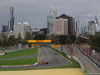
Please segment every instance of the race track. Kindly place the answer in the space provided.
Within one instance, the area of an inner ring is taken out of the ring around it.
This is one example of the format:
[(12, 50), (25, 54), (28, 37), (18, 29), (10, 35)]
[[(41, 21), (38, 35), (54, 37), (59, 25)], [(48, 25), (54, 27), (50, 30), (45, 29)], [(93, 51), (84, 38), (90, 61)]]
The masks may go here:
[(66, 65), (70, 64), (71, 63), (62, 56), (58, 54), (59, 55), (55, 55), (56, 52), (51, 49), (52, 48), (44, 47), (39, 47), (39, 62), (44, 62), (42, 61), (48, 60), (48, 63), (50, 64), (37, 65), (33, 65), (19, 66), (6, 66), (0, 67), (0, 69), (16, 69), (21, 68), (19, 69), (24, 68), (43, 68), (54, 67)]
[(59, 55), (55, 55), (56, 52), (51, 49), (52, 48), (44, 47), (40, 47), (39, 50), (39, 62), (44, 62), (42, 61), (48, 60), (49, 64), (43, 65), (40, 67), (54, 67), (58, 66), (67, 65), (71, 63), (65, 59), (65, 58), (58, 54)]

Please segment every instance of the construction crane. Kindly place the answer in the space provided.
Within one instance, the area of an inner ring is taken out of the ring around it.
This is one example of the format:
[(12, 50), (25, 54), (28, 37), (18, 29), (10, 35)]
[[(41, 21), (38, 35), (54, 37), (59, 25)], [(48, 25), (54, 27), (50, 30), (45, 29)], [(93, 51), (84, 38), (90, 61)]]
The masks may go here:
[(85, 16), (86, 18), (88, 24), (89, 22), (88, 17), (86, 13), (85, 12)]

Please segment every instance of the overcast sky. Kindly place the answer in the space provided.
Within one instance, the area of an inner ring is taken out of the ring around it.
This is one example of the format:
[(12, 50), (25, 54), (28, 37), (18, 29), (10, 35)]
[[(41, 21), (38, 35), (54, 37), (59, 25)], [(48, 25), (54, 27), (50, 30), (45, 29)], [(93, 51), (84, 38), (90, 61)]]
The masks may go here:
[(14, 14), (15, 20), (15, 24), (19, 22), (28, 22), (33, 29), (33, 27), (38, 28), (42, 28), (47, 27), (47, 15), (50, 14), (50, 7), (53, 6), (56, 10), (57, 8), (57, 12), (58, 16), (62, 14), (64, 14), (75, 17), (75, 20), (79, 19), (78, 18), (79, 16), (79, 18), (82, 23), (82, 25), (86, 25), (87, 23), (86, 16), (85, 18), (85, 13), (87, 14), (88, 18), (88, 20), (94, 20), (94, 17), (97, 16), (99, 20), (100, 23), (100, 0), (0, 0), (0, 31), (3, 24), (4, 25), (8, 25), (8, 22), (10, 14), (10, 6), (13, 6), (14, 8)]

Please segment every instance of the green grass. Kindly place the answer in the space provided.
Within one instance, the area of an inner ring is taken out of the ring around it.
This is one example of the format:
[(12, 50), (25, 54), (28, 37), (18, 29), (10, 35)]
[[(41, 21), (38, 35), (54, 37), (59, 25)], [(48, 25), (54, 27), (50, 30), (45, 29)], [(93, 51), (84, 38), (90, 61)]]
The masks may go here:
[(35, 48), (28, 49), (24, 51), (18, 52), (13, 53), (0, 56), (0, 59), (9, 58), (18, 57), (23, 56), (32, 55), (33, 53), (36, 54), (37, 52), (38, 47), (37, 49), (37, 47)]
[(89, 72), (85, 69), (84, 68), (84, 73), (87, 75), (91, 75), (87, 73)]
[(58, 53), (60, 54), (71, 62), (72, 62), (72, 63), (68, 65), (60, 66), (57, 68), (81, 68), (78, 62), (77, 62), (73, 59), (69, 59), (64, 52), (61, 52), (51, 47), (49, 47)]
[[(25, 51), (14, 53), (9, 54), (2, 56), (2, 58), (6, 58), (15, 57), (20, 56), (33, 55), (32, 58), (19, 59), (11, 60), (6, 60), (0, 61), (0, 66), (9, 66), (22, 65), (26, 65), (33, 64), (38, 62), (38, 48), (31, 48), (33, 49), (29, 49)], [(9, 57), (7, 57), (7, 56), (8, 56)]]
[(26, 65), (33, 64), (37, 62), (37, 58), (35, 57), (36, 58), (31, 58), (23, 59), (11, 60), (0, 61), (0, 66), (9, 66), (22, 65)]

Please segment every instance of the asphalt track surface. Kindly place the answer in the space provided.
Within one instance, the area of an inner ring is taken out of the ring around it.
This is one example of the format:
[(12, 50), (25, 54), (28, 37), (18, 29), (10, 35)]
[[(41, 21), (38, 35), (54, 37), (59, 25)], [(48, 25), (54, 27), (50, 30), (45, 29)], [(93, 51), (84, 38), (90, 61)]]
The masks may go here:
[(41, 64), (36, 65), (32, 65), (20, 66), (8, 66), (0, 67), (0, 69), (16, 69), (29, 68), (43, 68), (54, 67), (66, 65), (70, 64), (71, 63), (62, 56), (58, 54), (59, 55), (55, 55), (56, 52), (51, 49), (52, 48), (44, 47), (39, 47), (39, 60), (38, 58), (39, 62), (47, 61), (46, 60), (48, 61), (48, 64), (44, 64), (40, 65)]

